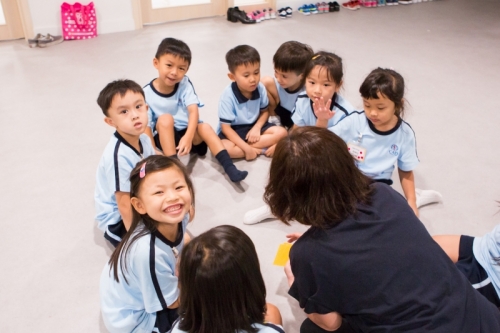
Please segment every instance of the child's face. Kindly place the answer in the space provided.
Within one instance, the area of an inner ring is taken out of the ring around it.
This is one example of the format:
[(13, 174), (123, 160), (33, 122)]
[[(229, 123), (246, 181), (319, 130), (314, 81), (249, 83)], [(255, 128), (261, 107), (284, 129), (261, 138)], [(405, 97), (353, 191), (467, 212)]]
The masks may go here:
[(397, 124), (398, 118), (395, 114), (395, 103), (380, 93), (377, 93), (378, 99), (367, 99), (363, 98), (364, 109), (366, 117), (374, 124), (375, 128), (382, 131), (386, 131), (391, 129)]
[(115, 95), (108, 110), (108, 115), (105, 119), (105, 122), (109, 125), (116, 128), (120, 135), (131, 137), (137, 137), (144, 132), (148, 123), (148, 117), (147, 115), (148, 107), (142, 95), (142, 94), (130, 91), (127, 91), (124, 96), (120, 96), (120, 93)]
[(275, 77), (278, 83), (282, 88), (295, 90), (296, 89), (300, 86), (302, 78), (302, 74), (298, 75), (294, 72), (293, 71), (289, 72), (284, 72), (277, 69), (275, 69)]
[(148, 214), (151, 218), (160, 223), (158, 228), (161, 233), (161, 228), (168, 228), (179, 223), (189, 211), (191, 207), (191, 195), (189, 189), (182, 172), (176, 166), (163, 170), (147, 174), (141, 186), (137, 197), (132, 202), (137, 211), (141, 214)]
[(252, 63), (254, 64), (241, 65), (237, 67), (233, 73), (229, 73), (229, 78), (237, 83), (238, 87), (243, 93), (247, 93), (249, 94), (255, 90), (260, 80), (260, 63)]
[(159, 58), (154, 58), (153, 62), (154, 66), (158, 71), (159, 76), (158, 77), (159, 84), (164, 87), (172, 88), (176, 84), (181, 81), (187, 72), (189, 67), (189, 63), (181, 57), (175, 56), (171, 54), (164, 54)]
[(306, 92), (308, 96), (311, 100), (316, 101), (322, 96), (325, 102), (333, 97), (334, 93), (338, 92), (340, 85), (338, 85), (331, 79), (328, 76), (327, 68), (320, 66), (315, 66), (311, 71), (306, 80), (305, 86)]

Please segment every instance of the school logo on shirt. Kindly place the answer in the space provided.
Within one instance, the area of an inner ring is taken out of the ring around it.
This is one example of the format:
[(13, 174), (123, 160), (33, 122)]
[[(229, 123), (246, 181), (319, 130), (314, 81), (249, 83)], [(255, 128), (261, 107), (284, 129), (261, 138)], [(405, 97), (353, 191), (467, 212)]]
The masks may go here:
[(399, 154), (399, 150), (397, 145), (396, 144), (392, 144), (390, 148), (389, 153), (395, 156), (397, 156)]

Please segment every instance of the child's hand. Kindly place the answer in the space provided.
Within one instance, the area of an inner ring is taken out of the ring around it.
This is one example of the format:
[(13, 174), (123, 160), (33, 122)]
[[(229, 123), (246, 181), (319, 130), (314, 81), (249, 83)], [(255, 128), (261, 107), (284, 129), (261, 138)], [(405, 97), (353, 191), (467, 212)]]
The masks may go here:
[(335, 114), (335, 111), (329, 110), (332, 102), (330, 98), (325, 104), (323, 97), (318, 98), (320, 99), (314, 99), (313, 104), (313, 110), (316, 116), (319, 120), (328, 120), (332, 118)]
[(178, 150), (178, 155), (181, 156), (189, 154), (191, 150), (192, 146), (192, 139), (187, 138), (186, 135), (184, 135), (179, 142), (178, 146), (176, 148), (177, 152)]
[(265, 153), (265, 156), (268, 157), (272, 157), (274, 155), (275, 147), (277, 145), (274, 145), (268, 148), (267, 149)]
[(296, 241), (296, 240), (302, 236), (302, 233), (291, 233), (293, 234), (288, 234), (285, 236), (289, 239), (287, 241), (290, 243), (292, 243)]
[(252, 160), (257, 158), (259, 154), (258, 155), (257, 150), (250, 146), (249, 145), (245, 151), (244, 150), (245, 154), (245, 159), (248, 161)]
[(260, 139), (260, 130), (254, 127), (247, 133), (246, 138), (247, 142), (251, 144), (252, 143), (258, 142)]

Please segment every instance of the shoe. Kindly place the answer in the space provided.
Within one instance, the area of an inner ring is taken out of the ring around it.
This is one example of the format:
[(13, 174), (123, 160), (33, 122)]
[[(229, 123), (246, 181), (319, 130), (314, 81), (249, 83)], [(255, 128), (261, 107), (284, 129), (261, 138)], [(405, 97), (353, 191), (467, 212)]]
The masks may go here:
[(353, 0), (347, 2), (342, 4), (342, 8), (343, 7), (350, 10), (356, 10), (360, 9), (360, 6), (359, 1)]
[(254, 12), (254, 14), (257, 18), (257, 22), (262, 22), (264, 19), (264, 14), (260, 11), (258, 10)]
[(417, 188), (415, 189), (416, 195), (416, 202), (417, 208), (419, 208), (426, 205), (434, 203), (438, 203), (442, 202), (442, 196), (439, 192), (432, 190), (422, 190)]
[(271, 19), (276, 19), (276, 15), (275, 11), (271, 8), (270, 7), (268, 11), (270, 18)]
[(285, 7), (287, 18), (291, 18), (293, 13), (293, 11), (291, 7)]
[(237, 21), (239, 21), (244, 24), (255, 24), (256, 22), (253, 18), (249, 17), (247, 13), (243, 10), (241, 10), (237, 7), (234, 7), (234, 8), (231, 14), (233, 19), (234, 19)]
[(287, 17), (286, 9), (285, 8), (281, 8), (278, 12), (279, 17), (282, 19), (286, 19)]
[(340, 6), (338, 2), (334, 1), (333, 3), (333, 7), (335, 12), (339, 12), (340, 10)]
[(244, 218), (243, 223), (249, 225), (255, 224), (269, 218), (275, 218), (272, 214), (268, 205), (263, 206), (253, 210), (248, 211), (244, 216)]
[(280, 126), (283, 124), (281, 124), (279, 116), (270, 116), (269, 115), (268, 122), (277, 125), (275, 126)]
[(398, 0), (398, 3), (400, 4), (409, 5), (407, 4), (411, 4), (414, 2), (411, 0)]
[(334, 7), (333, 2), (328, 2), (328, 12), (334, 12)]
[(380, 7), (385, 6), (386, 4), (386, 0), (378, 0), (377, 6)]
[(38, 40), (44, 38), (45, 38), (45, 36), (39, 33), (33, 38), (35, 39), (28, 39), (28, 44), (30, 48), (33, 48), (38, 46)]
[(304, 15), (310, 15), (309, 8), (309, 6), (308, 5), (304, 5), (300, 7), (299, 6), (298, 11)]
[(268, 11), (265, 9), (264, 8), (262, 12), (264, 16), (264, 17), (265, 20), (269, 20), (270, 19), (270, 15)]
[(64, 41), (62, 36), (54, 36), (50, 34), (45, 35), (47, 36), (42, 36), (42, 37), (38, 39), (38, 46), (42, 48), (58, 44)]
[(318, 10), (316, 6), (312, 4), (309, 4), (309, 12), (312, 14), (318, 14)]

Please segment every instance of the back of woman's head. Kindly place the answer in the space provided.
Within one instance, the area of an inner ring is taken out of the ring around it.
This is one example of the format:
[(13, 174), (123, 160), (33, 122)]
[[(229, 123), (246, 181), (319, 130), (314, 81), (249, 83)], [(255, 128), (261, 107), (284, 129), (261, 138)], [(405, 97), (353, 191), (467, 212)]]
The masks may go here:
[[(152, 155), (137, 163), (130, 175), (130, 198), (137, 197), (140, 195), (141, 186), (148, 175), (157, 172), (172, 168), (177, 168), (183, 175), (187, 186), (191, 195), (191, 202), (193, 209), (195, 204), (194, 189), (190, 178), (184, 166), (177, 160), (161, 155)], [(109, 261), (110, 267), (114, 272), (114, 279), (119, 282), (118, 265), (120, 264), (123, 272), (127, 271), (126, 260), (130, 247), (136, 240), (144, 235), (157, 229), (158, 223), (146, 214), (140, 215), (132, 205), (132, 222), (130, 228), (122, 240), (113, 253)], [(135, 232), (141, 223), (145, 226), (140, 232)]]
[(358, 203), (369, 203), (371, 189), (369, 185), (371, 181), (359, 171), (343, 140), (329, 130), (322, 128), (305, 126), (295, 129), (290, 135), (278, 142), (271, 164), (269, 181), (265, 190), (264, 199), (270, 207), (273, 214), (287, 225), (289, 220), (295, 220), (303, 224), (323, 228), (329, 228), (340, 222), (348, 216), (356, 213)]
[(366, 99), (379, 99), (378, 94), (380, 94), (392, 101), (395, 105), (395, 112), (396, 116), (403, 118), (404, 116), (405, 103), (404, 99), (405, 83), (403, 77), (397, 72), (391, 69), (384, 69), (379, 67), (371, 72), (365, 79), (360, 87), (359, 91), (362, 97)]
[(182, 319), (179, 325), (180, 330), (192, 333), (235, 332), (242, 330), (249, 332), (257, 331), (250, 325), (254, 323), (263, 323), (266, 307), (265, 299), (266, 292), (255, 247), (249, 237), (241, 230), (233, 226), (225, 225), (213, 228), (193, 239), (182, 251), (179, 268), (180, 304), (179, 312)]

